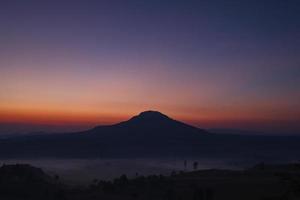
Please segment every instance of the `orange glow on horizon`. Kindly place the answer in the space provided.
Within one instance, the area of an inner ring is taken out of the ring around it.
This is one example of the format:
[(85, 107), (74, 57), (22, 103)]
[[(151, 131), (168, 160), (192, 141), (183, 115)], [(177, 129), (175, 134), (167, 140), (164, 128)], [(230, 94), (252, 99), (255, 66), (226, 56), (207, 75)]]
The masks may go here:
[[(102, 112), (84, 111), (70, 111), (66, 110), (32, 109), (24, 108), (20, 109), (5, 109), (1, 108), (0, 121), (2, 123), (42, 124), (65, 126), (70, 126), (75, 125), (89, 127), (112, 124), (127, 120), (133, 116), (144, 110), (136, 110), (132, 111), (128, 110), (120, 110), (120, 112), (108, 112), (107, 110)], [(256, 117), (250, 114), (248, 118), (244, 117), (236, 111), (232, 110), (232, 112), (225, 113), (217, 112), (214, 113), (220, 115), (213, 115), (213, 112), (204, 112), (205, 115), (200, 115), (198, 116), (194, 113), (188, 115), (185, 113), (178, 111), (177, 113), (172, 110), (166, 110), (166, 112), (162, 112), (172, 118), (201, 128), (212, 128), (216, 127), (229, 128), (235, 127), (242, 128), (250, 127), (255, 130), (270, 129), (278, 127), (283, 128), (296, 129), (300, 121), (283, 119), (278, 118), (276, 119), (268, 117), (263, 118)]]

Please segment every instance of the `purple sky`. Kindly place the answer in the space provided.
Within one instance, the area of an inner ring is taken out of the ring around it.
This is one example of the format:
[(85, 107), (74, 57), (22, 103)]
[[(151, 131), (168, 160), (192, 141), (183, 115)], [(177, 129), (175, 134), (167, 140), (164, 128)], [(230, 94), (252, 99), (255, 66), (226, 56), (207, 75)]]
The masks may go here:
[(202, 127), (219, 127), (295, 133), (300, 131), (300, 5), (299, 1), (255, 1), (155, 1), (64, 1), (39, 1), (3, 0), (0, 5), (0, 23), (1, 27), (0, 42), (0, 126), (17, 131), (26, 126), (29, 131), (44, 124), (45, 131), (58, 127), (64, 127), (58, 130), (74, 130), (74, 127), (90, 127), (97, 124), (118, 122), (147, 109), (158, 110), (180, 120)]

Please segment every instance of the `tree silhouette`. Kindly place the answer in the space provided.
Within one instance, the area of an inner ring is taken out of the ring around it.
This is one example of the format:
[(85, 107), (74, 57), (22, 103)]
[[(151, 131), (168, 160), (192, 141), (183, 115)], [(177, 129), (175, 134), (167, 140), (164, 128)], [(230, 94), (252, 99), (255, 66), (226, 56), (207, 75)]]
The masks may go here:
[(196, 160), (193, 164), (193, 169), (196, 170), (198, 169), (198, 162)]

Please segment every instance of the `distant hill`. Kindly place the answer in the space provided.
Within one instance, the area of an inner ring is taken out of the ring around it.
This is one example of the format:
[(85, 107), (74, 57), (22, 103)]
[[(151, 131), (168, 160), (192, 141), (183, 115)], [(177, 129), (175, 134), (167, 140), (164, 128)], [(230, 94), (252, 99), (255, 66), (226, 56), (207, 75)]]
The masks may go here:
[(38, 168), (25, 164), (17, 164), (15, 165), (4, 165), (0, 167), (0, 199), (8, 200), (23, 199), (59, 199), (60, 195), (61, 186), (56, 179), (52, 177), (43, 172), (40, 168)]
[(246, 130), (236, 129), (220, 128), (212, 128), (207, 130), (210, 132), (220, 134), (227, 134), (244, 135), (268, 135), (266, 134), (273, 135), (270, 133), (268, 133), (260, 131)]
[(133, 157), (180, 157), (223, 158), (232, 157), (252, 158), (257, 160), (276, 159), (282, 158), (287, 159), (299, 159), (300, 155), (300, 137), (268, 136), (248, 136), (228, 134), (217, 134), (209, 132), (175, 120), (157, 111), (145, 111), (127, 121), (112, 125), (98, 126), (92, 129), (82, 132), (47, 135), (23, 136), (12, 138), (0, 139), (0, 158), (37, 158), (41, 157), (62, 158), (92, 158)]

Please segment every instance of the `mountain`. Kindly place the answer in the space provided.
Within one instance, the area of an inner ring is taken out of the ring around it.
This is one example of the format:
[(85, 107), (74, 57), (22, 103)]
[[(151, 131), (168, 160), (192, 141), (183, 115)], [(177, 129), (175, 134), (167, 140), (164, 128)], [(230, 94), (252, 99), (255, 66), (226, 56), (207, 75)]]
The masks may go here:
[(48, 135), (23, 136), (12, 138), (0, 139), (0, 157), (10, 158), (11, 157), (62, 157), (114, 157), (135, 156), (170, 155), (180, 151), (187, 151), (185, 150), (179, 150), (183, 147), (182, 144), (191, 144), (209, 134), (208, 132), (175, 120), (157, 111), (146, 111), (126, 121), (111, 125), (98, 126), (90, 130), (79, 132)]
[[(169, 117), (157, 111), (145, 111), (143, 112), (142, 112), (138, 115), (133, 117), (127, 121), (122, 122), (115, 125), (112, 125), (123, 129), (124, 128), (134, 130), (145, 131), (150, 129), (151, 130), (165, 131), (164, 130), (170, 131), (170, 129), (178, 129), (182, 130), (183, 129), (198, 130), (197, 128), (172, 119)], [(101, 126), (95, 128), (96, 130), (100, 128), (101, 128)]]
[(190, 157), (213, 158), (246, 158), (260, 160), (273, 159), (299, 159), (300, 155), (300, 137), (270, 136), (255, 136), (211, 133), (203, 129), (200, 129), (173, 119), (157, 111), (146, 111), (126, 121), (112, 125), (98, 126), (90, 130), (79, 132), (48, 135), (23, 136), (11, 138), (0, 139), (0, 158), (43, 158), (47, 157), (56, 158), (99, 158), (154, 157)]
[(192, 126), (175, 120), (159, 112), (155, 111), (145, 111), (136, 116), (133, 117), (127, 121), (122, 122), (114, 125), (108, 126), (99, 126), (87, 132), (90, 134), (96, 134), (100, 136), (115, 137), (126, 139), (130, 139), (153, 140), (164, 140), (162, 141), (171, 140), (177, 138), (177, 139), (182, 138), (181, 139), (193, 137), (192, 138), (198, 137), (202, 134), (208, 134), (208, 132), (202, 129), (197, 128)]

